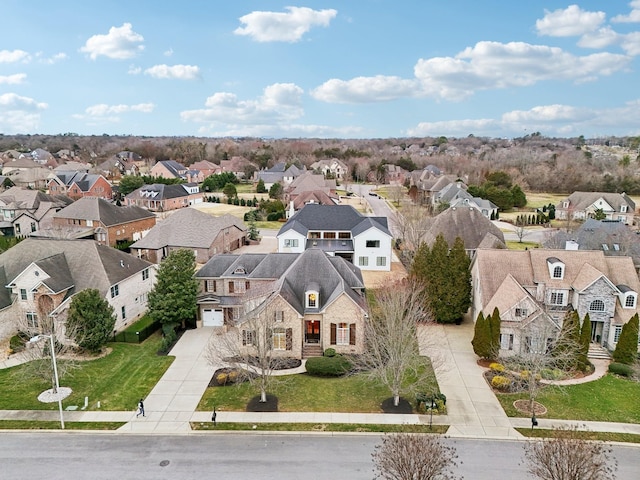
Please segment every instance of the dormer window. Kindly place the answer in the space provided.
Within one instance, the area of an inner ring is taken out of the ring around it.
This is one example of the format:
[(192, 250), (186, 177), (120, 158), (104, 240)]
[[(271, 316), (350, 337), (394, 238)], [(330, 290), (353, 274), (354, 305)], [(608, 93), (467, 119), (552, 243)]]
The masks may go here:
[(246, 274), (246, 269), (245, 271), (244, 267), (240, 266), (241, 267), (236, 268), (233, 273), (235, 274), (239, 274), (243, 275)]
[(310, 308), (316, 308), (317, 306), (317, 293), (313, 292), (307, 294), (307, 307)]
[(621, 205), (621, 213), (626, 213), (627, 211), (627, 205)]
[(547, 263), (549, 271), (549, 274), (552, 279), (564, 279), (565, 264), (558, 259), (554, 257), (549, 257), (551, 258), (547, 258)]
[(637, 294), (633, 292), (629, 292), (625, 294), (624, 299), (624, 308), (635, 308), (636, 306), (637, 298)]

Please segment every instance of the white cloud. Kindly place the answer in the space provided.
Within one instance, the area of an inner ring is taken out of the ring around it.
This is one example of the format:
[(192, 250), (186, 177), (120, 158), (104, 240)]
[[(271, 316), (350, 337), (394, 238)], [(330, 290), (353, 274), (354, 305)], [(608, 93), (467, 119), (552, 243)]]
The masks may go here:
[[(575, 56), (559, 48), (518, 42), (504, 43), (484, 41), (466, 49), (454, 57), (435, 57), (428, 59), (419, 59), (414, 68), (415, 79), (408, 79), (392, 76), (359, 77), (349, 80), (331, 79), (310, 92), (313, 97), (322, 101), (336, 103), (358, 103), (386, 101), (406, 97), (431, 97), (452, 100), (462, 100), (478, 91), (530, 86), (543, 81), (564, 81), (585, 82), (622, 70), (630, 63), (632, 57), (604, 52), (583, 56)], [(629, 40), (629, 49), (636, 45)]]
[(143, 36), (133, 31), (131, 23), (125, 23), (120, 27), (111, 27), (108, 34), (104, 35), (98, 34), (91, 37), (87, 40), (84, 46), (80, 48), (80, 51), (88, 54), (90, 58), (94, 60), (101, 55), (114, 59), (126, 59), (134, 57), (145, 49), (142, 43), (144, 40)]
[(38, 53), (39, 61), (45, 64), (49, 64), (49, 65), (57, 63), (68, 58), (68, 57), (65, 53), (61, 52), (56, 54), (55, 54), (50, 57), (42, 57), (42, 53)]
[(164, 52), (163, 53), (164, 56), (171, 57), (173, 54), (174, 53), (172, 48), (170, 48)]
[(346, 81), (338, 79), (332, 79), (327, 81), (310, 92), (312, 96), (318, 100), (331, 103), (361, 103), (387, 101), (403, 97), (409, 97), (414, 96), (419, 89), (419, 82), (409, 79), (405, 79), (395, 76), (387, 76), (379, 75), (372, 77), (359, 77)]
[(224, 125), (224, 129), (216, 129), (209, 126), (205, 126), (198, 129), (198, 134), (214, 137), (256, 137), (279, 138), (350, 138), (361, 137), (363, 132), (362, 128), (350, 126), (342, 127), (338, 127), (323, 125), (285, 124), (280, 124), (276, 125)]
[(466, 119), (437, 122), (423, 122), (407, 131), (407, 136), (437, 136), (441, 135), (462, 137), (471, 134), (482, 136), (519, 136), (526, 131), (539, 131), (546, 135), (553, 136), (571, 136), (584, 134), (592, 136), (604, 131), (622, 131), (630, 135), (637, 135), (640, 131), (638, 127), (640, 123), (640, 100), (634, 100), (620, 107), (597, 109), (558, 104), (533, 107), (528, 110), (516, 110), (503, 113), (499, 119)]
[(539, 34), (557, 37), (580, 36), (595, 30), (606, 20), (606, 14), (600, 11), (596, 12), (591, 12), (583, 10), (577, 5), (571, 5), (564, 10), (560, 9), (550, 12), (545, 9), (545, 17), (536, 21), (536, 28)]
[(28, 52), (21, 50), (15, 50), (11, 51), (7, 50), (0, 50), (0, 63), (13, 63), (22, 61), (26, 63), (30, 61), (31, 57)]
[(635, 56), (640, 55), (640, 32), (632, 32), (624, 36), (621, 41), (621, 45), (627, 54)]
[(23, 83), (27, 76), (27, 75), (23, 73), (18, 73), (20, 74), (16, 74), (5, 76), (0, 75), (0, 85), (4, 84), (6, 85), (19, 84)]
[(615, 23), (640, 23), (640, 0), (634, 0), (629, 3), (629, 5), (632, 9), (628, 15), (617, 15), (610, 20)]
[(327, 27), (332, 19), (337, 15), (337, 11), (333, 9), (316, 10), (306, 7), (285, 7), (289, 13), (261, 11), (252, 12), (239, 18), (244, 27), (239, 27), (233, 32), (237, 35), (247, 35), (259, 42), (270, 42), (274, 41), (291, 42), (298, 42), (313, 26), (320, 26)]
[(601, 49), (614, 44), (619, 41), (620, 35), (608, 26), (606, 26), (595, 31), (584, 34), (578, 41), (578, 46), (585, 48)]
[(163, 79), (172, 79), (189, 80), (198, 79), (200, 76), (200, 70), (198, 66), (186, 65), (176, 65), (170, 66), (163, 64), (159, 65), (156, 65), (145, 70), (144, 73), (154, 78)]
[(416, 127), (408, 129), (406, 133), (407, 136), (438, 136), (443, 135), (460, 137), (472, 134), (479, 136), (491, 136), (498, 126), (499, 128), (499, 123), (492, 119), (468, 119), (464, 120), (441, 121), (435, 122), (421, 122)]
[(183, 111), (180, 115), (183, 121), (206, 124), (205, 128), (212, 131), (224, 125), (226, 129), (228, 125), (239, 125), (243, 128), (252, 127), (263, 129), (268, 126), (280, 126), (288, 124), (302, 116), (303, 112), (301, 98), (304, 90), (294, 84), (289, 83), (285, 84), (280, 83), (267, 86), (264, 90), (263, 95), (255, 100), (239, 100), (235, 94), (226, 92), (218, 92), (207, 98), (203, 109)]
[(114, 114), (118, 114), (132, 112), (150, 113), (154, 110), (155, 106), (153, 103), (142, 103), (131, 105), (122, 104), (116, 105), (98, 104), (85, 108), (85, 114), (93, 116), (102, 116)]
[(14, 93), (5, 93), (0, 96), (0, 131), (11, 134), (18, 133), (28, 133), (35, 132), (39, 129), (40, 116), (40, 112), (48, 107), (47, 103), (37, 101), (31, 98), (18, 95)]
[(133, 75), (137, 75), (142, 73), (142, 68), (134, 65), (131, 65), (128, 70), (127, 73)]

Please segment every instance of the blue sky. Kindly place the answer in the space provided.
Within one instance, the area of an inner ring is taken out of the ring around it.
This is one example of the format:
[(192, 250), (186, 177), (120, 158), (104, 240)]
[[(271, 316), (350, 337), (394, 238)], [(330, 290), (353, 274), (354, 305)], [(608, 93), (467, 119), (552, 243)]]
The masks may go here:
[(581, 2), (480, 0), (347, 0), (292, 2), (237, 0), (185, 0), (181, 1), (105, 0), (98, 2), (62, 0), (2, 0), (2, 35), (0, 39), (0, 133), (56, 133), (200, 136), (252, 136), (274, 138), (378, 138), (416, 136), (464, 136), (517, 137), (538, 131), (547, 136), (640, 135), (640, 1), (585, 1)]

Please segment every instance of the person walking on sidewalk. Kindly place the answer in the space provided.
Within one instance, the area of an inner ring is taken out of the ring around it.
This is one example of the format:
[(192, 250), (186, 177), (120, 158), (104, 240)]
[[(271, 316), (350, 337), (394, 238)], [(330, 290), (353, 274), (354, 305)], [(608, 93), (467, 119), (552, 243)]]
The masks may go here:
[(145, 413), (143, 399), (141, 398), (138, 403), (138, 411), (136, 415), (137, 418), (140, 414), (141, 415), (144, 417), (145, 417)]

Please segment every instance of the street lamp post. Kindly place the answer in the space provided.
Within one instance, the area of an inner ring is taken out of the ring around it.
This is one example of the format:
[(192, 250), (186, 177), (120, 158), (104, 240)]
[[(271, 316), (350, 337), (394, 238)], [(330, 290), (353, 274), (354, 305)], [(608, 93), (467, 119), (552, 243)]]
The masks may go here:
[(61, 429), (65, 429), (62, 404), (62, 395), (60, 391), (58, 372), (57, 367), (57, 363), (55, 353), (55, 343), (53, 334), (48, 335), (40, 334), (30, 339), (30, 342), (36, 342), (43, 338), (49, 338), (54, 375), (56, 392), (58, 399), (60, 417)]

